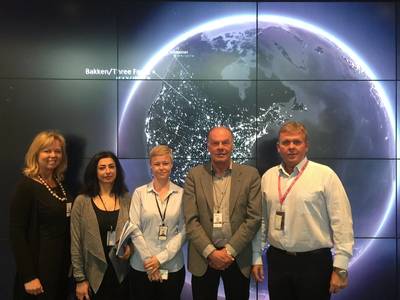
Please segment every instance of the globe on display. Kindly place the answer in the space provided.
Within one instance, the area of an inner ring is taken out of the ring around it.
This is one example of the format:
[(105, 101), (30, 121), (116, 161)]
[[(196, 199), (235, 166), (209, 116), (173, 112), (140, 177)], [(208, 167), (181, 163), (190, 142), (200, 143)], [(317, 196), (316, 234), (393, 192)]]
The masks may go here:
[[(262, 172), (276, 163), (275, 143), (278, 129), (283, 122), (292, 119), (304, 122), (310, 133), (310, 157), (329, 165), (339, 173), (342, 181), (350, 183), (346, 188), (351, 199), (361, 204), (369, 203), (364, 212), (367, 216), (383, 206), (372, 200), (385, 199), (389, 208), (393, 201), (394, 182), (385, 183), (390, 189), (376, 192), (377, 178), (395, 178), (392, 164), (379, 164), (372, 173), (370, 160), (353, 163), (340, 158), (390, 158), (395, 156), (393, 116), (385, 93), (381, 85), (375, 81), (369, 68), (351, 49), (330, 34), (308, 23), (280, 16), (261, 15), (256, 28), (255, 16), (234, 16), (203, 24), (183, 34), (164, 47), (146, 66), (147, 77), (161, 81), (138, 82), (131, 92), (122, 116), (121, 128), (129, 132), (129, 127), (124, 122), (144, 115), (144, 120), (140, 125), (145, 138), (144, 145), (148, 149), (158, 144), (168, 144), (174, 149), (175, 165), (173, 180), (182, 185), (185, 175), (190, 168), (208, 160), (206, 148), (206, 136), (209, 129), (219, 123), (229, 127), (233, 130), (235, 142), (234, 161), (253, 163), (257, 158), (257, 165)], [(378, 216), (378, 228), (371, 228), (377, 235), (384, 223), (384, 217)], [(358, 256), (367, 245), (359, 244)], [(357, 194), (357, 199), (352, 198), (351, 194)]]

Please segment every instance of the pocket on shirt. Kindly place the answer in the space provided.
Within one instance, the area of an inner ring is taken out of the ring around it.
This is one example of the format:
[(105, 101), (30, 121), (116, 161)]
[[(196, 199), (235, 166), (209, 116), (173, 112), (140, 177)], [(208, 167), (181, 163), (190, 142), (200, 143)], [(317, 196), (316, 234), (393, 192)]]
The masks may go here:
[(324, 201), (320, 191), (314, 191), (316, 192), (311, 192), (303, 194), (301, 200), (299, 199), (297, 207), (296, 207), (299, 212), (299, 213), (307, 215), (314, 214), (312, 215), (319, 214), (321, 210), (321, 209), (324, 205), (323, 201)]

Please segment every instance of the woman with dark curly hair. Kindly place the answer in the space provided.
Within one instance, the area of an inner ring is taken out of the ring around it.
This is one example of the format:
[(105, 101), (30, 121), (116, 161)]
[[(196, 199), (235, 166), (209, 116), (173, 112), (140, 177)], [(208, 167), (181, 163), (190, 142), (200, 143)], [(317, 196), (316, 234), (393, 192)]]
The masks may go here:
[(124, 180), (124, 173), (119, 161), (115, 154), (107, 151), (98, 153), (91, 159), (85, 171), (83, 191), (75, 200), (71, 215), (71, 256), (74, 276), (76, 283), (76, 296), (78, 300), (91, 299), (129, 299), (129, 287), (124, 279), (129, 266), (127, 260), (132, 250), (130, 246), (126, 247), (123, 259), (117, 258), (115, 254), (115, 246), (124, 224), (128, 220), (130, 200)]

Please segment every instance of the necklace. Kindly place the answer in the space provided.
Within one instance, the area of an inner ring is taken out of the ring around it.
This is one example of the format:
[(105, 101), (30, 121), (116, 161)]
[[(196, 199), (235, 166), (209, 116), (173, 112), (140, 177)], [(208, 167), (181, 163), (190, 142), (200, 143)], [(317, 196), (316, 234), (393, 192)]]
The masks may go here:
[(45, 186), (52, 196), (59, 200), (63, 202), (63, 201), (67, 200), (66, 193), (60, 181), (56, 177), (55, 179), (57, 183), (60, 187), (63, 195), (63, 197), (58, 196), (51, 188), (46, 181), (42, 178), (40, 174), (38, 176), (39, 181)]

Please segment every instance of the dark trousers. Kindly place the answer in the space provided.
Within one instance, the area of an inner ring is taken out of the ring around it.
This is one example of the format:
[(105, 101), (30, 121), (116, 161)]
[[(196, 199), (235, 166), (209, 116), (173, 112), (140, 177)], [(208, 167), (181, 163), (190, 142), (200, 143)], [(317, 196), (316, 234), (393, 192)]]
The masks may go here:
[(131, 299), (136, 300), (179, 300), (184, 283), (185, 277), (185, 266), (182, 269), (176, 272), (170, 272), (168, 275), (168, 280), (161, 282), (153, 282), (149, 280), (146, 272), (142, 272), (135, 270), (131, 267), (129, 275), (130, 289)]
[(107, 300), (111, 299), (116, 300), (124, 300), (129, 299), (129, 284), (128, 279), (126, 276), (122, 283), (119, 283), (117, 276), (114, 269), (110, 263), (105, 273), (101, 284), (96, 294), (92, 293), (90, 297), (91, 300)]
[(331, 274), (333, 269), (332, 262), (332, 254), (330, 250), (326, 248), (295, 255), (287, 253), (271, 246), (267, 251), (268, 281), (268, 289), (271, 300), (326, 300), (330, 299), (330, 295), (329, 290)]
[[(65, 280), (60, 280), (58, 284), (49, 284), (46, 280), (40, 279), (42, 284), (45, 292), (37, 296), (31, 295), (26, 293), (23, 280), (16, 273), (16, 277), (14, 285), (14, 289), (13, 300), (46, 300), (63, 299), (61, 300), (67, 299), (68, 293), (69, 282), (67, 277), (65, 277)], [(56, 275), (53, 276), (56, 277)]]
[(222, 277), (225, 293), (225, 299), (230, 300), (247, 300), (249, 297), (249, 278), (245, 277), (240, 270), (236, 262), (233, 262), (226, 270), (220, 271), (209, 267), (203, 276), (196, 276), (192, 275), (192, 292), (194, 300), (216, 300), (218, 296), (218, 290), (220, 279)]

